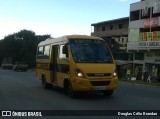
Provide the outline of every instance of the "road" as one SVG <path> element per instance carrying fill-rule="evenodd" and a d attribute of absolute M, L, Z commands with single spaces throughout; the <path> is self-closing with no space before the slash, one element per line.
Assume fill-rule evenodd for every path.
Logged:
<path fill-rule="evenodd" d="M 134 85 L 123 83 L 119 83 L 119 86 L 115 91 L 112 97 L 106 97 L 102 95 L 89 94 L 80 95 L 77 99 L 73 99 L 67 96 L 62 90 L 58 88 L 54 88 L 49 90 L 43 89 L 41 86 L 41 81 L 36 79 L 35 76 L 35 72 L 31 71 L 23 72 L 16 72 L 8 70 L 1 70 L 0 68 L 0 110 L 160 110 L 160 88 L 150 87 L 139 85 Z M 99 117 L 102 118 L 102 116 Z"/>

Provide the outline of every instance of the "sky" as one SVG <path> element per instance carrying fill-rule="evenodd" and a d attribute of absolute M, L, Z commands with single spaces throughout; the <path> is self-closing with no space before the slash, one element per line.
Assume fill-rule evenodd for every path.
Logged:
<path fill-rule="evenodd" d="M 140 1 L 141 0 L 0 0 L 0 39 L 2 39 L 6 36 L 10 34 L 16 33 L 23 29 L 30 30 L 36 33 L 36 35 L 42 35 L 49 34 L 53 37 L 59 37 L 65 35 L 77 34 L 84 35 L 90 35 L 92 30 L 91 29 L 91 24 L 109 20 L 125 17 L 128 17 L 129 15 L 130 4 Z"/>

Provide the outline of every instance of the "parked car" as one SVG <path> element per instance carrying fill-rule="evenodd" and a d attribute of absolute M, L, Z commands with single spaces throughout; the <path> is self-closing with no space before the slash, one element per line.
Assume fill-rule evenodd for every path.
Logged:
<path fill-rule="evenodd" d="M 1 69 L 5 69 L 10 70 L 13 68 L 12 58 L 3 58 L 1 66 Z"/>
<path fill-rule="evenodd" d="M 26 63 L 22 62 L 16 62 L 14 66 L 13 65 L 13 70 L 16 71 L 27 71 L 28 67 L 28 65 Z"/>

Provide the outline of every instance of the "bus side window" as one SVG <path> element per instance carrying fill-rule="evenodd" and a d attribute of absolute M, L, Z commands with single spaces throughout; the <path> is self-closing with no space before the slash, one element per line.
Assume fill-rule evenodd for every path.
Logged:
<path fill-rule="evenodd" d="M 37 55 L 37 59 L 42 59 L 43 58 L 44 50 L 44 46 L 39 46 L 38 49 Z"/>
<path fill-rule="evenodd" d="M 47 44 L 44 48 L 44 55 L 45 57 L 49 57 L 50 55 L 50 46 L 48 45 Z"/>
<path fill-rule="evenodd" d="M 60 45 L 60 47 L 59 58 L 63 59 L 67 59 L 68 57 L 68 50 L 66 45 Z"/>

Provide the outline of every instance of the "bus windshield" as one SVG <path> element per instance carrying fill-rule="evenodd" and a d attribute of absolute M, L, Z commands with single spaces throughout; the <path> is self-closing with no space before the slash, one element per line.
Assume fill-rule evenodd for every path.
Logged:
<path fill-rule="evenodd" d="M 113 61 L 111 53 L 108 47 L 108 46 L 105 41 L 100 40 L 86 39 L 71 39 L 70 42 L 70 46 L 73 58 L 74 58 L 75 62 L 80 63 L 113 63 Z"/>

